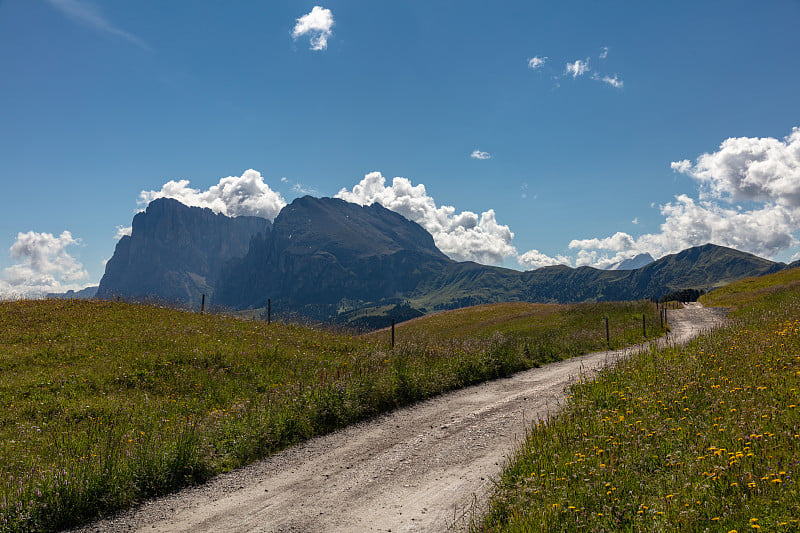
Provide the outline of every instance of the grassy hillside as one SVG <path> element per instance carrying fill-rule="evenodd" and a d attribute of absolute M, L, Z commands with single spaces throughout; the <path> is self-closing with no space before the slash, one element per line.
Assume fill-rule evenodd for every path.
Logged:
<path fill-rule="evenodd" d="M 487 338 L 499 333 L 509 337 L 523 339 L 530 346 L 540 345 L 555 348 L 562 357 L 606 348 L 605 326 L 604 317 L 609 317 L 609 335 L 612 348 L 631 344 L 642 340 L 642 313 L 646 314 L 646 327 L 649 339 L 660 334 L 661 324 L 654 306 L 650 303 L 638 302 L 612 302 L 577 304 L 542 304 L 522 302 L 513 302 L 481 305 L 433 314 L 396 325 L 396 341 L 401 342 L 411 339 L 415 342 L 440 343 L 458 342 L 466 338 Z M 390 342 L 391 331 L 387 328 L 366 335 L 367 338 Z"/>
<path fill-rule="evenodd" d="M 763 276 L 750 277 L 717 289 L 701 297 L 700 301 L 705 305 L 716 306 L 725 306 L 737 308 L 777 292 L 784 292 L 789 289 L 796 289 L 800 284 L 800 267 Z"/>
<path fill-rule="evenodd" d="M 542 317 L 535 312 L 513 324 L 513 335 L 498 331 L 489 336 L 490 323 L 450 340 L 402 340 L 393 351 L 385 339 L 366 339 L 284 324 L 272 324 L 190 313 L 156 307 L 104 301 L 45 300 L 0 303 L 0 531 L 47 531 L 82 522 L 154 495 L 167 492 L 243 464 L 311 436 L 447 390 L 518 371 L 564 355 L 559 346 L 538 335 L 542 324 L 561 312 L 551 309 Z M 651 305 L 640 303 L 637 309 L 626 303 L 602 311 L 625 318 L 618 340 L 639 338 L 641 323 L 633 316 L 645 311 L 652 325 L 658 317 Z M 595 329 L 578 335 L 587 349 L 605 344 L 597 308 L 586 307 L 584 321 Z M 501 312 L 477 310 L 502 330 Z M 562 323 L 550 322 L 552 341 L 565 336 Z M 579 316 L 581 306 L 573 306 L 565 314 Z M 528 342 L 532 331 L 536 332 L 537 343 Z"/>
<path fill-rule="evenodd" d="M 709 294 L 705 302 L 737 306 L 731 325 L 702 337 L 683 348 L 656 350 L 634 357 L 602 373 L 596 380 L 574 386 L 568 405 L 559 416 L 535 426 L 503 474 L 487 512 L 473 528 L 482 531 L 798 531 L 800 512 L 800 391 L 800 269 L 758 278 L 744 280 Z"/>

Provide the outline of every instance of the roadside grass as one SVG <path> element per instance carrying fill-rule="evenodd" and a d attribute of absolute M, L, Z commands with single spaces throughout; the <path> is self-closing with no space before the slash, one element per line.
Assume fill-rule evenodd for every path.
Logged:
<path fill-rule="evenodd" d="M 601 312 L 625 318 L 614 343 L 633 342 L 641 339 L 641 313 L 646 313 L 650 324 L 657 323 L 658 315 L 650 303 L 570 306 L 568 310 L 517 318 L 503 333 L 503 321 L 445 341 L 407 339 L 391 349 L 387 342 L 287 324 L 246 321 L 220 316 L 201 315 L 153 306 L 104 301 L 42 300 L 0 303 L 0 531 L 51 531 L 86 522 L 153 496 L 196 483 L 306 439 L 447 390 L 506 375 L 575 353 L 577 345 L 588 351 L 606 344 Z M 585 332 L 565 329 L 584 320 Z M 498 308 L 486 316 L 504 314 Z M 662 333 L 651 327 L 650 336 Z"/>
<path fill-rule="evenodd" d="M 490 500 L 488 511 L 472 525 L 475 531 L 751 531 L 800 531 L 800 358 L 800 269 L 737 283 L 709 294 L 707 301 L 738 306 L 730 325 L 703 336 L 682 348 L 655 349 L 632 357 L 601 373 L 590 382 L 575 384 L 561 414 L 534 426 L 524 443 L 506 467 Z"/>

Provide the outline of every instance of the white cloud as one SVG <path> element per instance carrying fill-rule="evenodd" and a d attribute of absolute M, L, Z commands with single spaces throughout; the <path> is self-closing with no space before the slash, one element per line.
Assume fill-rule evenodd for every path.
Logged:
<path fill-rule="evenodd" d="M 688 175 L 699 181 L 705 192 L 713 197 L 732 200 L 764 201 L 777 203 L 785 206 L 800 207 L 800 128 L 795 127 L 790 135 L 781 140 L 773 138 L 730 138 L 724 141 L 717 152 L 704 154 L 698 157 L 694 166 L 688 160 L 673 162 L 671 168 Z"/>
<path fill-rule="evenodd" d="M 624 84 L 623 80 L 621 80 L 615 75 L 612 77 L 605 75 L 600 78 L 599 80 L 615 88 L 622 88 Z"/>
<path fill-rule="evenodd" d="M 491 158 L 492 157 L 490 153 L 483 151 L 482 151 L 475 149 L 470 155 L 471 158 L 482 160 L 486 160 Z"/>
<path fill-rule="evenodd" d="M 558 80 L 564 77 L 571 77 L 574 79 L 581 77 L 593 70 L 590 66 L 590 59 L 588 56 L 585 60 L 579 59 L 572 62 L 566 62 L 564 71 L 552 77 L 556 88 L 560 87 Z M 589 78 L 606 84 L 621 90 L 624 86 L 624 82 L 616 73 L 612 76 L 594 71 Z M 528 60 L 529 69 L 537 69 L 543 67 L 549 58 L 545 56 L 536 56 Z M 602 61 L 608 57 L 609 47 L 602 47 L 601 52 L 597 58 Z"/>
<path fill-rule="evenodd" d="M 371 172 L 350 190 L 343 188 L 335 197 L 362 205 L 380 204 L 419 224 L 431 233 L 438 248 L 447 255 L 456 260 L 472 260 L 480 263 L 495 264 L 501 263 L 505 258 L 516 257 L 516 251 L 511 242 L 514 236 L 509 227 L 497 223 L 495 212 L 491 209 L 479 215 L 469 211 L 457 213 L 453 206 L 437 206 L 435 200 L 428 195 L 423 184 L 414 186 L 407 178 L 395 177 L 391 186 L 385 186 L 386 180 L 379 172 Z"/>
<path fill-rule="evenodd" d="M 603 268 L 603 265 L 610 262 L 607 256 L 598 257 L 599 255 L 597 251 L 580 250 L 577 255 L 575 263 L 575 267 L 588 266 L 594 266 L 597 268 Z"/>
<path fill-rule="evenodd" d="M 332 34 L 332 28 L 335 22 L 331 10 L 318 6 L 314 6 L 311 12 L 298 18 L 292 33 L 293 40 L 305 35 L 310 35 L 310 49 L 318 51 L 327 49 L 327 40 Z"/>
<path fill-rule="evenodd" d="M 683 161 L 671 162 L 670 166 L 671 166 L 672 170 L 682 173 L 687 173 L 691 170 L 692 166 L 691 161 L 687 160 L 681 160 Z M 655 206 L 654 204 L 651 204 L 651 208 Z"/>
<path fill-rule="evenodd" d="M 635 217 L 635 218 L 631 220 L 631 223 L 635 225 L 637 225 L 639 224 L 639 220 L 638 217 Z"/>
<path fill-rule="evenodd" d="M 659 207 L 664 220 L 657 233 L 645 234 L 635 238 L 619 231 L 613 237 L 573 240 L 569 248 L 580 250 L 577 263 L 583 260 L 597 266 L 627 258 L 638 253 L 648 252 L 657 257 L 709 242 L 738 249 L 769 258 L 798 244 L 795 234 L 800 230 L 800 128 L 793 128 L 792 133 L 782 140 L 771 138 L 730 138 L 722 142 L 717 152 L 701 154 L 693 165 L 690 160 L 673 161 L 670 166 L 673 170 L 693 177 L 699 184 L 699 201 L 684 194 L 676 196 L 675 200 Z M 748 201 L 746 205 L 734 204 L 736 200 Z M 612 256 L 602 255 L 602 251 L 616 253 Z"/>
<path fill-rule="evenodd" d="M 89 277 L 82 264 L 69 254 L 65 248 L 81 243 L 78 239 L 74 239 L 69 231 L 64 231 L 57 237 L 52 234 L 29 231 L 24 233 L 20 232 L 10 250 L 10 255 L 17 263 L 4 269 L 0 282 L 0 297 L 7 298 L 34 297 L 42 296 L 49 292 L 58 292 L 82 287 L 75 282 Z"/>
<path fill-rule="evenodd" d="M 633 238 L 629 234 L 622 232 L 617 232 L 614 236 L 602 239 L 592 238 L 594 239 L 572 240 L 569 244 L 569 248 L 573 249 L 577 248 L 584 249 L 603 249 L 608 250 L 623 251 L 632 249 L 635 243 Z"/>
<path fill-rule="evenodd" d="M 528 60 L 528 67 L 534 70 L 538 69 L 544 66 L 548 59 L 548 57 L 544 56 L 540 57 L 538 56 L 534 56 Z"/>
<path fill-rule="evenodd" d="M 571 265 L 570 259 L 560 255 L 554 258 L 542 253 L 535 249 L 532 249 L 520 255 L 517 259 L 518 263 L 524 267 L 534 269 L 548 266 L 561 265 Z"/>
<path fill-rule="evenodd" d="M 309 187 L 304 185 L 300 183 L 296 183 L 291 187 L 292 192 L 297 194 L 308 195 L 314 195 L 319 193 L 313 187 Z"/>
<path fill-rule="evenodd" d="M 132 226 L 127 226 L 127 227 L 119 225 L 115 227 L 117 231 L 116 233 L 115 240 L 119 240 L 120 239 L 124 236 L 130 236 L 132 233 Z"/>
<path fill-rule="evenodd" d="M 678 195 L 674 201 L 660 207 L 665 220 L 661 225 L 659 233 L 645 234 L 635 238 L 620 232 L 609 238 L 573 240 L 569 246 L 582 252 L 602 250 L 618 253 L 608 261 L 615 262 L 646 252 L 658 257 L 694 246 L 710 243 L 726 246 L 769 257 L 798 243 L 792 234 L 800 228 L 800 210 L 774 204 L 768 204 L 760 208 L 749 210 L 737 208 L 726 208 L 709 201 L 696 201 L 686 195 Z"/>
<path fill-rule="evenodd" d="M 636 251 L 622 251 L 612 255 L 606 254 L 602 254 L 594 250 L 579 250 L 576 260 L 576 266 L 591 266 L 600 269 L 608 269 L 617 265 L 621 262 L 636 257 L 640 253 Z"/>
<path fill-rule="evenodd" d="M 49 3 L 72 19 L 95 30 L 122 38 L 132 43 L 141 48 L 149 50 L 151 48 L 139 38 L 119 28 L 106 19 L 95 7 L 88 2 L 79 0 L 49 0 Z"/>
<path fill-rule="evenodd" d="M 176 199 L 186 205 L 209 208 L 218 213 L 233 217 L 246 215 L 257 216 L 273 220 L 286 203 L 280 193 L 270 189 L 259 172 L 250 168 L 239 177 L 233 176 L 222 178 L 219 183 L 204 191 L 189 187 L 189 180 L 171 180 L 164 184 L 160 191 L 141 191 L 139 203 L 145 205 L 155 199 L 164 197 Z"/>
<path fill-rule="evenodd" d="M 588 63 L 588 57 L 586 61 L 578 60 L 572 63 L 567 62 L 565 70 L 565 75 L 570 75 L 574 78 L 581 76 L 590 70 Z"/>

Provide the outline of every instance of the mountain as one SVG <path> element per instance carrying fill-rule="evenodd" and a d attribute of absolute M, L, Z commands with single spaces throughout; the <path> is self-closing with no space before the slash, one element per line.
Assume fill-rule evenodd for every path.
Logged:
<path fill-rule="evenodd" d="M 641 253 L 632 258 L 626 259 L 608 267 L 607 270 L 634 270 L 646 266 L 654 261 L 653 257 L 648 253 Z"/>
<path fill-rule="evenodd" d="M 133 299 L 151 298 L 185 304 L 199 305 L 203 293 L 210 298 L 222 267 L 227 261 L 244 256 L 249 249 L 251 240 L 269 234 L 271 223 L 266 219 L 248 216 L 231 218 L 214 212 L 208 208 L 188 207 L 173 199 L 161 198 L 150 203 L 145 211 L 134 215 L 131 235 L 122 237 L 117 244 L 114 254 L 108 262 L 97 292 L 97 298 L 110 298 L 118 296 Z"/>
<path fill-rule="evenodd" d="M 787 265 L 770 261 L 751 254 L 712 244 L 707 244 L 663 257 L 637 270 L 602 270 L 590 267 L 571 268 L 563 265 L 552 266 L 524 272 L 469 263 L 452 263 L 437 277 L 425 280 L 407 299 L 415 308 L 427 310 L 449 309 L 472 305 L 505 301 L 520 301 L 566 303 L 590 301 L 631 300 L 646 298 L 659 298 L 667 293 L 688 289 L 693 289 L 706 291 L 745 277 L 763 275 L 784 269 Z"/>
<path fill-rule="evenodd" d="M 45 298 L 58 299 L 91 299 L 95 297 L 99 286 L 90 286 L 77 291 L 71 290 L 61 293 L 48 293 Z"/>
<path fill-rule="evenodd" d="M 391 320 L 439 310 L 503 301 L 573 302 L 654 298 L 682 291 L 706 291 L 744 277 L 762 275 L 785 269 L 786 265 L 710 243 L 654 260 L 647 253 L 617 265 L 617 270 L 602 270 L 590 267 L 553 266 L 525 272 L 467 262 L 454 262 L 437 249 L 431 235 L 417 224 L 377 204 L 362 206 L 338 199 L 305 197 L 294 200 L 279 213 L 273 224 L 256 217 L 231 218 L 167 199 L 156 200 L 134 218 L 131 236 L 121 238 L 98 289 L 98 297 L 154 298 L 198 305 L 202 293 L 210 303 L 233 309 L 260 309 L 270 301 L 275 314 L 376 327 Z"/>
<path fill-rule="evenodd" d="M 685 249 L 678 253 L 666 256 L 638 270 L 630 271 L 630 283 L 633 293 L 642 296 L 649 294 L 656 295 L 686 289 L 710 290 L 746 277 L 765 275 L 785 269 L 787 265 L 775 262 L 744 252 L 729 248 L 711 244 Z"/>
<path fill-rule="evenodd" d="M 419 225 L 378 204 L 362 206 L 337 199 L 306 196 L 294 201 L 283 209 L 274 221 L 271 233 L 254 239 L 246 256 L 227 264 L 217 284 L 214 303 L 236 308 L 265 306 L 268 297 L 277 311 L 283 310 L 317 318 L 328 318 L 342 310 L 361 306 L 365 303 L 400 297 L 414 290 L 424 279 L 434 276 L 453 261 L 436 248 L 431 235 Z"/>

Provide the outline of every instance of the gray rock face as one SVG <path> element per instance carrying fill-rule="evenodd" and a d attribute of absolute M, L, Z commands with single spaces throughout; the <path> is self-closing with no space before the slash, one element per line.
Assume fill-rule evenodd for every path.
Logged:
<path fill-rule="evenodd" d="M 117 244 L 114 254 L 108 263 L 97 293 L 97 298 L 112 298 L 118 296 L 128 299 L 155 299 L 199 306 L 201 295 L 205 293 L 208 304 L 213 296 L 213 289 L 223 265 L 228 261 L 246 255 L 252 238 L 269 234 L 271 223 L 266 219 L 248 216 L 231 218 L 214 212 L 210 209 L 186 206 L 173 199 L 161 198 L 150 203 L 145 211 L 134 216 L 131 235 L 123 237 Z"/>
<path fill-rule="evenodd" d="M 376 301 L 385 298 L 400 297 L 416 288 L 422 280 L 438 274 L 452 261 L 436 248 L 432 236 L 419 225 L 377 204 L 362 206 L 337 199 L 305 196 L 285 207 L 274 221 L 273 230 L 267 238 L 254 239 L 247 256 L 228 265 L 220 278 L 216 293 L 216 303 L 237 308 L 264 306 L 268 297 L 276 303 L 281 302 L 307 316 L 326 317 L 335 312 L 337 303 L 343 300 Z"/>

